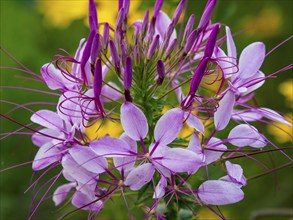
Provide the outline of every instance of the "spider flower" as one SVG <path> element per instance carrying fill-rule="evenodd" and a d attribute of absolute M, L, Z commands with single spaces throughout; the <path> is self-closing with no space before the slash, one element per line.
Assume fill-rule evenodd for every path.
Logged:
<path fill-rule="evenodd" d="M 33 112 L 31 121 L 41 127 L 36 129 L 25 126 L 33 131 L 32 141 L 39 149 L 32 163 L 33 171 L 60 167 L 62 171 L 58 174 L 54 184 L 62 174 L 68 182 L 56 187 L 52 197 L 56 207 L 68 199 L 76 209 L 88 210 L 94 216 L 101 212 L 105 204 L 111 199 L 122 197 L 129 212 L 129 218 L 133 219 L 128 202 L 128 192 L 138 194 L 138 202 L 144 210 L 146 218 L 164 219 L 166 214 L 178 204 L 174 198 L 179 198 L 191 211 L 204 205 L 220 216 L 210 205 L 223 205 L 235 203 L 245 198 L 242 189 L 249 182 L 244 175 L 245 167 L 228 160 L 244 157 L 257 161 L 251 155 L 263 153 L 262 149 L 270 144 L 292 161 L 290 157 L 270 142 L 251 122 L 271 123 L 265 119 L 288 125 L 292 125 L 279 112 L 265 107 L 254 106 L 250 101 L 254 96 L 254 92 L 276 73 L 266 76 L 260 69 L 266 56 L 264 43 L 256 42 L 249 45 L 243 50 L 237 62 L 237 52 L 230 28 L 226 26 L 226 33 L 224 37 L 220 37 L 223 24 L 210 22 L 217 0 L 208 0 L 198 25 L 194 29 L 195 15 L 190 16 L 182 33 L 177 33 L 180 17 L 185 11 L 187 1 L 181 0 L 171 18 L 162 10 L 163 0 L 156 0 L 152 15 L 148 9 L 142 19 L 129 24 L 128 20 L 132 1 L 118 1 L 116 26 L 111 22 L 99 22 L 99 14 L 93 0 L 89 0 L 89 35 L 81 40 L 74 56 L 57 54 L 53 61 L 42 66 L 40 79 L 52 90 L 58 92 L 59 99 L 55 111 L 43 109 Z M 214 165 L 223 176 L 216 180 L 209 172 L 210 165 Z M 185 137 L 178 135 L 186 128 L 191 134 Z M 223 41 L 227 41 L 227 56 L 222 47 Z M 228 134 L 227 139 L 220 133 L 223 129 Z M 248 152 L 253 151 L 250 155 L 244 153 L 249 146 Z M 183 92 L 185 87 L 189 87 L 188 93 Z M 29 217 L 31 219 L 36 210 L 37 206 Z M 234 126 L 233 120 L 239 124 Z M 104 128 L 111 128 L 107 132 Z"/>

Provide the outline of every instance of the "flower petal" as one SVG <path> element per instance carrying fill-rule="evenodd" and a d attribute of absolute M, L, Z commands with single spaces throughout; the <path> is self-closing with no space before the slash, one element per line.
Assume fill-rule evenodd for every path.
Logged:
<path fill-rule="evenodd" d="M 74 206 L 78 208 L 82 208 L 84 210 L 88 210 L 96 212 L 98 212 L 102 209 L 103 205 L 103 203 L 101 200 L 94 202 L 96 203 L 91 203 L 96 200 L 98 199 L 95 197 L 89 196 L 89 195 L 84 193 L 80 191 L 76 191 L 72 198 L 72 201 L 71 201 Z"/>
<path fill-rule="evenodd" d="M 103 173 L 108 166 L 107 160 L 103 157 L 96 154 L 91 148 L 84 146 L 73 146 L 69 151 L 70 154 L 77 163 L 84 168 L 90 172 L 98 174 Z"/>
<path fill-rule="evenodd" d="M 163 41 L 165 33 L 166 33 L 168 28 L 171 23 L 171 19 L 169 18 L 167 14 L 160 10 L 157 16 L 155 26 L 156 26 L 155 37 L 158 33 L 160 36 L 160 41 Z M 176 38 L 176 31 L 174 30 L 170 38 L 170 42 Z"/>
<path fill-rule="evenodd" d="M 229 134 L 228 138 L 230 143 L 236 146 L 241 147 L 248 146 L 252 144 L 257 141 L 260 137 L 260 136 L 256 128 L 250 125 L 244 124 L 240 124 L 232 129 Z"/>
<path fill-rule="evenodd" d="M 228 182 L 219 180 L 208 180 L 201 184 L 198 190 L 198 195 L 201 200 L 207 204 L 214 205 L 221 205 L 232 204 L 240 201 L 244 198 L 244 194 L 242 190 L 233 183 Z"/>
<path fill-rule="evenodd" d="M 121 113 L 120 117 L 122 126 L 125 132 L 128 136 L 134 140 L 140 140 L 145 138 L 148 132 L 148 125 L 147 120 L 143 112 L 137 107 L 133 104 L 129 102 L 125 102 L 121 107 Z"/>
<path fill-rule="evenodd" d="M 292 126 L 285 118 L 275 111 L 271 109 L 267 108 L 260 108 L 255 111 L 260 113 L 265 117 L 274 121 L 279 122 L 285 124 L 289 126 Z"/>
<path fill-rule="evenodd" d="M 128 171 L 132 169 L 134 165 L 136 160 L 136 156 L 128 156 L 124 157 L 114 157 L 113 160 L 115 167 L 121 172 L 122 170 L 127 173 Z M 128 144 L 130 151 L 136 153 L 137 151 L 137 146 L 136 141 L 133 140 L 124 133 L 119 137 Z"/>
<path fill-rule="evenodd" d="M 152 178 L 154 174 L 155 170 L 152 164 L 150 163 L 146 163 L 135 168 L 129 173 L 124 183 L 132 190 L 138 190 L 144 186 L 146 184 L 151 181 Z"/>
<path fill-rule="evenodd" d="M 60 186 L 54 191 L 53 196 L 52 198 L 55 205 L 56 206 L 60 205 L 65 199 L 72 188 L 76 186 L 76 183 L 67 183 L 69 184 L 65 184 Z"/>
<path fill-rule="evenodd" d="M 226 149 L 227 151 L 227 147 L 225 145 L 221 144 L 223 142 L 219 139 L 214 137 L 213 136 L 207 144 L 207 147 L 212 149 L 210 150 L 206 149 L 204 150 L 205 160 L 205 164 L 209 164 L 219 159 L 223 154 Z"/>
<path fill-rule="evenodd" d="M 203 165 L 201 156 L 194 153 L 188 150 L 180 148 L 170 148 L 170 149 L 166 151 L 163 157 L 162 161 L 162 165 L 174 172 L 186 172 L 193 173 L 195 172 Z"/>
<path fill-rule="evenodd" d="M 99 176 L 96 174 L 88 171 L 82 167 L 77 163 L 75 161 L 70 154 L 66 154 L 62 159 L 62 164 L 64 171 L 68 177 L 69 174 L 71 180 L 71 177 L 80 183 L 85 184 L 93 184 L 97 181 L 94 180 Z"/>
<path fill-rule="evenodd" d="M 51 128 L 50 129 L 62 131 L 63 129 L 63 121 L 58 115 L 58 114 L 52 111 L 46 110 L 39 110 L 31 116 L 31 121 L 40 125 L 47 128 Z"/>
<path fill-rule="evenodd" d="M 154 198 L 156 199 L 161 198 L 163 197 L 165 193 L 165 189 L 167 186 L 167 179 L 163 176 L 161 176 L 160 180 L 155 188 L 154 192 L 153 197 Z"/>
<path fill-rule="evenodd" d="M 249 78 L 255 74 L 260 68 L 261 67 L 265 57 L 265 45 L 261 42 L 256 42 L 247 46 L 242 52 L 239 59 L 239 73 L 238 77 L 244 79 Z"/>
<path fill-rule="evenodd" d="M 200 132 L 200 133 L 204 134 L 204 126 L 202 122 L 196 117 L 198 116 L 196 116 L 191 113 L 189 114 L 190 113 L 185 113 L 185 118 L 187 118 L 186 123 L 187 121 L 188 126 L 193 128 Z"/>
<path fill-rule="evenodd" d="M 108 136 L 106 136 L 104 137 L 93 141 L 89 143 L 90 148 L 97 154 L 106 157 L 118 157 L 129 156 L 133 156 L 133 153 L 131 153 L 131 149 L 127 143 L 121 139 L 116 138 L 112 138 Z"/>
<path fill-rule="evenodd" d="M 35 171 L 41 170 L 42 169 L 46 167 L 55 162 L 60 160 L 62 156 L 61 153 L 55 145 L 51 142 L 50 142 L 40 147 L 35 157 L 32 165 L 32 169 Z"/>
<path fill-rule="evenodd" d="M 58 137 L 60 136 L 60 132 L 58 131 L 46 128 L 42 129 L 38 131 L 41 133 L 36 132 L 32 135 L 32 141 L 36 146 L 40 147 L 49 142 L 55 139 L 54 138 L 54 137 Z M 40 133 L 46 134 L 47 136 L 40 134 Z M 51 137 L 47 137 L 49 136 L 53 136 Z"/>
<path fill-rule="evenodd" d="M 165 113 L 158 121 L 155 127 L 154 132 L 155 141 L 160 143 L 160 145 L 166 145 L 172 142 L 178 135 L 183 125 L 184 113 L 185 112 L 178 108 L 174 108 Z"/>
<path fill-rule="evenodd" d="M 228 91 L 219 103 L 219 107 L 215 113 L 214 116 L 214 123 L 217 130 L 223 130 L 228 124 L 230 120 L 235 102 L 235 96 L 233 92 L 232 91 Z"/>

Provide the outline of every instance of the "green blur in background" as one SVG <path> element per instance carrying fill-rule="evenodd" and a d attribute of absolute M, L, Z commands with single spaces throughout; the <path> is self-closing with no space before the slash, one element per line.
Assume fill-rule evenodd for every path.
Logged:
<path fill-rule="evenodd" d="M 49 23 L 44 20 L 44 14 L 37 9 L 38 2 L 30 0 L 1 0 L 1 40 L 0 45 L 28 68 L 39 74 L 39 70 L 42 65 L 50 61 L 59 48 L 63 48 L 71 54 L 74 54 L 80 39 L 88 36 L 88 29 L 84 21 L 85 17 L 81 17 L 60 28 Z M 237 47 L 238 55 L 246 45 L 256 41 L 263 41 L 268 51 L 292 35 L 292 17 L 293 0 L 219 0 L 212 18 L 213 22 L 220 22 L 229 26 L 233 33 L 242 32 L 234 38 Z M 243 189 L 245 193 L 245 199 L 239 203 L 220 207 L 227 219 L 248 219 L 254 213 L 264 209 L 274 209 L 293 208 L 293 172 L 292 166 L 251 181 Z M 1 181 L 0 220 L 10 220 L 26 219 L 32 204 L 36 205 L 48 187 L 43 188 L 33 203 L 33 195 L 31 191 L 24 193 L 34 179 L 42 173 L 32 175 L 31 164 L 7 171 L 1 173 Z M 38 149 L 32 144 L 29 136 L 9 136 L 1 141 L 1 169 L 33 160 L 35 154 Z M 281 74 L 275 79 L 268 79 L 263 87 L 257 90 L 257 99 L 259 106 L 263 106 L 287 113 L 292 113 L 292 104 L 288 103 L 288 99 L 280 94 L 278 88 L 279 84 L 292 79 L 292 71 L 288 71 Z M 39 93 L 15 89 L 1 88 L 1 99 L 20 104 L 35 102 L 48 102 L 57 103 L 58 96 L 46 95 Z M 293 56 L 292 39 L 268 56 L 261 69 L 267 75 L 272 73 L 290 64 Z M 50 91 L 44 84 L 25 79 L 28 75 L 15 70 L 1 69 L 1 86 L 14 86 Z M 34 219 L 56 219 L 74 208 L 70 205 L 55 207 L 50 196 L 56 187 L 53 188 L 36 212 Z M 97 219 L 113 220 L 128 219 L 127 210 L 119 197 L 107 203 Z M 290 161 L 279 152 L 263 154 L 255 157 L 271 168 L 277 167 Z M 232 161 L 241 164 L 247 177 L 253 176 L 265 171 L 263 167 L 249 159 L 245 158 Z M 185 22 L 190 14 L 194 13 L 198 22 L 206 1 L 197 1 L 189 0 Z M 17 110 L 9 114 L 10 117 L 21 123 L 29 125 L 31 112 L 23 110 Z M 257 128 L 266 134 L 268 138 L 279 147 L 292 146 L 292 139 L 279 144 L 273 135 L 268 134 L 266 126 L 262 125 Z M 20 126 L 1 118 L 1 134 L 16 130 Z M 0 66 L 19 67 L 8 56 L 1 52 L 1 61 Z M 217 219 L 215 215 L 203 207 L 200 212 L 199 219 Z M 56 110 L 56 105 L 32 105 L 28 106 L 33 112 L 42 108 Z M 88 214 L 82 210 L 71 215 L 68 219 L 86 219 Z M 171 12 L 176 8 L 176 1 L 166 1 L 165 10 Z M 5 113 L 16 106 L 1 102 L 1 113 Z M 33 191 L 37 192 L 44 183 L 54 175 L 54 171 L 46 176 Z M 274 216 L 276 217 L 257 218 L 258 220 L 281 219 L 293 219 L 293 216 L 289 217 Z M 154 1 L 144 1 L 144 4 L 139 6 L 142 14 L 145 7 L 154 5 Z M 220 136 L 225 137 L 232 127 L 231 125 L 225 132 L 219 132 Z M 137 218 L 141 219 L 142 213 L 135 211 Z M 292 150 L 287 150 L 287 155 L 293 156 Z M 56 4 L 57 0 L 47 0 L 52 4 Z M 59 183 L 66 182 L 61 177 Z M 107 13 L 117 13 L 112 10 Z M 111 4 L 118 4 L 115 0 Z M 56 169 L 55 174 L 60 170 Z"/>

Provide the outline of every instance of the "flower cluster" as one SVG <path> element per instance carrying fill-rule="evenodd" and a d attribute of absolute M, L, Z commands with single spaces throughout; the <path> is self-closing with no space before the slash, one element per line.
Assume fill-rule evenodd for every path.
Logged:
<path fill-rule="evenodd" d="M 256 121 L 266 123 L 270 120 L 291 125 L 279 112 L 263 107 L 253 106 L 254 91 L 263 85 L 272 75 L 266 76 L 260 69 L 266 56 L 265 45 L 261 42 L 252 43 L 243 50 L 238 59 L 234 41 L 229 27 L 219 23 L 212 23 L 210 19 L 217 0 L 208 0 L 198 25 L 194 28 L 195 15 L 190 16 L 182 33 L 176 33 L 176 27 L 187 1 L 181 0 L 171 18 L 161 10 L 163 0 L 156 0 L 152 16 L 147 10 L 143 18 L 130 25 L 127 19 L 130 4 L 129 0 L 119 0 L 119 9 L 115 28 L 106 23 L 99 23 L 95 4 L 93 0 L 89 0 L 89 16 L 90 32 L 87 39 L 82 39 L 74 57 L 68 55 L 56 55 L 51 63 L 45 64 L 41 69 L 42 79 L 51 90 L 57 90 L 61 92 L 56 111 L 40 110 L 32 114 L 31 121 L 43 127 L 32 135 L 32 142 L 39 148 L 32 165 L 34 171 L 63 167 L 57 178 L 63 176 L 68 182 L 58 187 L 53 194 L 53 201 L 57 207 L 67 199 L 78 209 L 89 210 L 94 217 L 114 195 L 121 194 L 127 206 L 126 191 L 142 192 L 146 195 L 139 201 L 147 201 L 143 206 L 147 218 L 165 219 L 165 212 L 178 197 L 186 207 L 220 205 L 236 203 L 244 198 L 243 188 L 247 183 L 242 167 L 229 161 L 237 153 L 243 154 L 243 147 L 250 147 L 256 150 L 264 148 L 270 141 L 250 123 Z M 108 122 L 124 128 L 119 137 L 111 134 L 111 129 L 106 136 L 99 133 Z M 212 164 L 220 166 L 220 178 L 215 179 L 208 175 L 208 167 Z M 230 128 L 228 137 L 221 139 L 216 137 L 218 132 Z M 207 173 L 204 178 L 196 178 L 200 168 Z M 225 30 L 225 36 L 219 37 L 219 30 Z M 220 47 L 225 41 L 227 46 L 224 50 Z"/>

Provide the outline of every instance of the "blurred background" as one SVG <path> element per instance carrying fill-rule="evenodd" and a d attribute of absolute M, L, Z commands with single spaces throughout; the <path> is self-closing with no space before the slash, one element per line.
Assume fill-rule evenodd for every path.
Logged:
<path fill-rule="evenodd" d="M 57 53 L 58 48 L 62 48 L 71 54 L 74 54 L 80 39 L 86 37 L 88 33 L 87 20 L 87 1 L 79 0 L 46 0 L 42 1 L 26 0 L 1 0 L 1 27 L 0 32 L 1 48 L 3 48 L 34 72 L 39 74 L 40 67 L 51 60 L 53 55 Z M 292 35 L 292 20 L 293 0 L 219 0 L 211 21 L 226 24 L 230 27 L 233 33 L 241 32 L 234 38 L 239 54 L 246 45 L 256 41 L 264 41 L 267 52 Z M 292 166 L 277 172 L 250 181 L 248 186 L 244 187 L 245 199 L 239 203 L 221 207 L 221 211 L 229 219 L 248 219 L 264 210 L 293 208 L 293 173 Z M 31 192 L 24 193 L 32 181 L 32 172 L 30 164 L 1 173 L 0 187 L 1 193 L 0 204 L 1 208 L 0 219 L 9 219 L 13 220 L 26 219 L 31 205 L 33 196 Z M 257 91 L 257 101 L 259 106 L 264 106 L 285 113 L 288 120 L 292 121 L 293 93 L 293 85 L 292 70 L 280 74 L 277 78 L 267 80 L 263 87 Z M 21 104 L 32 102 L 56 102 L 58 97 L 23 90 L 3 88 L 3 86 L 10 86 L 25 87 L 49 91 L 46 86 L 38 82 L 27 80 L 27 74 L 16 71 L 1 68 L 0 78 L 1 82 L 0 99 Z M 20 126 L 1 118 L 1 169 L 32 160 L 37 150 L 28 136 L 12 136 L 2 139 L 7 132 L 15 131 Z M 292 63 L 293 51 L 292 40 L 283 45 L 267 57 L 261 69 L 267 75 L 272 73 Z M 279 147 L 292 146 L 292 128 L 278 124 L 285 132 L 272 126 L 262 125 L 257 128 L 263 132 Z M 36 211 L 35 219 L 56 219 L 72 209 L 71 205 L 55 208 L 50 196 Z M 120 198 L 109 202 L 97 219 L 110 220 L 128 219 L 125 206 L 119 202 Z M 115 23 L 118 1 L 102 0 L 97 2 L 99 22 Z M 136 0 L 131 2 L 129 23 L 143 18 L 144 10 L 152 7 L 155 1 L 148 1 Z M 287 158 L 278 152 L 262 154 L 256 157 L 269 167 L 273 168 L 290 162 Z M 261 166 L 249 159 L 240 159 L 233 162 L 242 164 L 246 176 L 250 177 L 265 171 Z M 198 22 L 206 2 L 202 0 L 197 1 L 189 0 L 185 20 L 181 18 L 181 22 L 186 22 L 190 14 L 194 13 Z M 23 110 L 17 110 L 8 115 L 22 124 L 29 124 L 31 113 Z M 0 66 L 18 67 L 16 63 L 1 51 L 0 55 L 1 61 Z M 165 2 L 163 9 L 171 16 L 178 1 L 169 0 Z M 199 213 L 199 219 L 217 219 L 215 215 L 207 209 L 202 208 Z M 83 210 L 72 215 L 67 219 L 85 219 L 87 215 Z M 55 110 L 55 105 L 32 105 L 28 107 L 34 110 L 44 108 Z M 5 113 L 16 106 L 1 102 L 1 113 Z M 293 217 L 259 217 L 255 219 L 293 219 Z M 287 154 L 293 156 L 292 150 L 287 150 Z M 40 186 L 47 181 L 43 180 L 39 185 Z M 228 135 L 222 132 L 223 137 Z M 141 212 L 136 214 L 141 217 Z M 42 197 L 38 196 L 36 201 Z M 40 195 L 44 193 L 44 188 Z M 33 191 L 37 192 L 38 188 Z"/>

